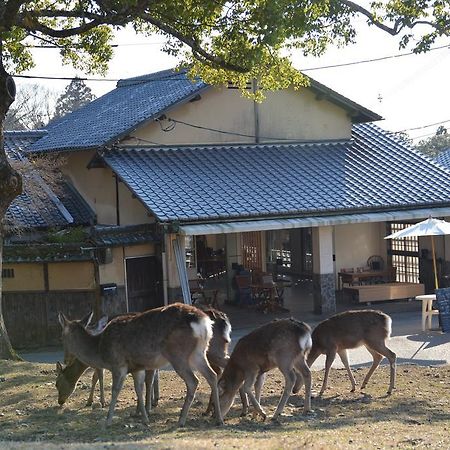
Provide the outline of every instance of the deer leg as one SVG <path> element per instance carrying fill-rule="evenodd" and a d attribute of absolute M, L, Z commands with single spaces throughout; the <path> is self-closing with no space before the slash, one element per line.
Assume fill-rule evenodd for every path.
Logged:
<path fill-rule="evenodd" d="M 348 357 L 348 353 L 346 349 L 341 349 L 338 353 L 343 364 L 346 370 L 352 386 L 351 392 L 355 392 L 356 386 L 356 382 L 351 370 L 349 363 Z"/>
<path fill-rule="evenodd" d="M 320 391 L 319 396 L 321 396 L 326 389 L 327 387 L 328 378 L 331 366 L 334 361 L 336 354 L 336 349 L 332 349 L 327 352 L 326 356 L 325 371 L 324 378 L 321 390 Z"/>
<path fill-rule="evenodd" d="M 159 370 L 156 370 L 153 376 L 153 388 L 151 398 L 151 404 L 154 408 L 158 405 L 159 397 L 160 399 L 159 384 Z"/>
<path fill-rule="evenodd" d="M 305 388 L 304 405 L 303 414 L 307 414 L 311 409 L 311 389 L 312 381 L 311 372 L 304 358 L 302 358 L 295 364 L 295 368 L 299 373 L 296 374 L 297 379 L 296 386 L 300 377 L 305 384 Z"/>
<path fill-rule="evenodd" d="M 211 396 L 213 400 L 214 408 L 217 424 L 222 425 L 224 423 L 219 401 L 219 395 L 217 381 L 217 377 L 216 372 L 212 369 L 207 360 L 205 355 L 201 355 L 204 356 L 196 361 L 196 366 L 199 371 L 208 383 L 211 389 Z"/>
<path fill-rule="evenodd" d="M 249 405 L 247 396 L 244 391 L 242 386 L 239 389 L 240 398 L 242 403 L 242 411 L 240 416 L 243 417 L 247 415 Z"/>
<path fill-rule="evenodd" d="M 140 414 L 141 414 L 142 420 L 147 425 L 149 422 L 148 416 L 145 408 L 143 391 L 144 389 L 144 385 L 146 374 L 146 370 L 140 370 L 132 373 L 134 384 L 135 391 L 138 399 L 137 403 Z"/>
<path fill-rule="evenodd" d="M 171 362 L 173 367 L 176 372 L 184 381 L 186 385 L 187 390 L 185 399 L 180 415 L 179 419 L 178 424 L 181 427 L 185 425 L 188 412 L 192 403 L 194 399 L 196 390 L 198 385 L 198 379 L 191 369 L 187 361 L 181 361 L 178 359 L 175 361 Z"/>
<path fill-rule="evenodd" d="M 390 395 L 395 387 L 396 369 L 396 354 L 393 352 L 386 346 L 384 341 L 380 342 L 370 342 L 370 347 L 367 343 L 366 347 L 373 356 L 374 357 L 374 361 L 369 371 L 364 380 L 361 388 L 364 388 L 369 380 L 373 372 L 379 364 L 384 356 L 389 360 L 390 366 L 390 382 L 387 394 Z M 378 362 L 376 359 L 375 354 L 380 355 L 376 358 L 380 360 Z"/>
<path fill-rule="evenodd" d="M 303 376 L 298 371 L 296 367 L 293 368 L 296 370 L 296 381 L 292 390 L 293 395 L 294 394 L 297 394 L 301 389 L 303 385 L 304 381 Z"/>
<path fill-rule="evenodd" d="M 254 386 L 255 392 L 255 396 L 258 402 L 260 403 L 262 389 L 265 381 L 266 375 L 265 373 L 261 373 L 257 375 L 256 381 Z"/>
<path fill-rule="evenodd" d="M 107 416 L 106 423 L 107 427 L 111 425 L 115 407 L 117 402 L 118 396 L 123 386 L 123 384 L 127 374 L 127 368 L 120 368 L 120 369 L 112 371 L 112 390 L 111 399 Z"/>
<path fill-rule="evenodd" d="M 147 414 L 150 414 L 151 408 L 153 405 L 154 397 L 153 390 L 153 386 L 154 380 L 156 377 L 156 371 L 154 370 L 146 370 L 145 373 L 145 386 L 146 390 L 145 399 L 145 409 Z M 139 403 L 138 406 L 139 408 Z"/>
<path fill-rule="evenodd" d="M 246 379 L 243 386 L 243 390 L 250 400 L 250 401 L 258 414 L 259 413 L 263 419 L 264 420 L 265 420 L 267 416 L 265 412 L 256 398 L 252 391 L 252 389 L 255 383 L 257 375 L 255 375 L 247 378 Z"/>
<path fill-rule="evenodd" d="M 93 404 L 93 400 L 95 389 L 96 384 L 99 379 L 98 373 L 98 369 L 94 369 L 93 376 L 92 374 L 91 386 L 89 396 L 87 401 L 86 406 L 90 406 Z M 102 407 L 104 407 L 104 404 L 102 404 Z"/>
<path fill-rule="evenodd" d="M 209 400 L 207 408 L 203 415 L 207 416 L 208 415 L 213 411 L 213 396 L 211 393 Z M 211 367 L 214 371 L 215 372 L 217 377 L 221 377 L 220 376 L 222 373 L 222 368 L 216 365 L 214 365 L 210 363 Z"/>
<path fill-rule="evenodd" d="M 99 383 L 100 391 L 100 401 L 102 408 L 105 407 L 106 402 L 105 404 L 104 389 L 104 370 L 102 369 L 98 369 L 96 370 Z"/>
<path fill-rule="evenodd" d="M 292 389 L 294 385 L 296 380 L 296 376 L 294 371 L 292 368 L 284 367 L 280 367 L 285 379 L 285 385 L 283 393 L 280 399 L 276 410 L 271 420 L 277 420 L 281 414 L 286 404 L 288 399 L 292 392 Z"/>

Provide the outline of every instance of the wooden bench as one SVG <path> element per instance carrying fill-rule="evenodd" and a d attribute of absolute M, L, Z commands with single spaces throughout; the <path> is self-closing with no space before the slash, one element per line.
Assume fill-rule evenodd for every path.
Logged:
<path fill-rule="evenodd" d="M 343 288 L 343 291 L 347 294 L 351 295 L 354 300 L 359 303 L 378 301 L 393 300 L 411 298 L 424 294 L 424 285 L 416 283 L 407 283 L 395 282 L 393 283 L 385 283 L 369 285 L 353 286 Z"/>

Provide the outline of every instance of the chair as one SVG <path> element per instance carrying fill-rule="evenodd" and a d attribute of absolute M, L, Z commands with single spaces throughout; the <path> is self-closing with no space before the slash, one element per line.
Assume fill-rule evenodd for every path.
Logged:
<path fill-rule="evenodd" d="M 253 299 L 251 283 L 251 276 L 252 275 L 248 274 L 235 275 L 235 280 L 237 291 L 237 303 L 243 305 L 248 305 L 253 303 Z"/>
<path fill-rule="evenodd" d="M 439 289 L 436 289 L 436 297 L 439 315 L 440 323 L 443 332 L 450 332 L 450 288 L 443 288 Z"/>

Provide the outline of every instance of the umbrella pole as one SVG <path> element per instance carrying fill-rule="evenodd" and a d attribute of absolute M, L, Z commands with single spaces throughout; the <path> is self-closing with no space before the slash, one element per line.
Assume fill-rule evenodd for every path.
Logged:
<path fill-rule="evenodd" d="M 433 264 L 434 274 L 435 284 L 435 288 L 438 289 L 438 281 L 436 264 L 435 245 L 434 241 L 434 237 L 432 234 L 431 237 L 432 250 Z"/>

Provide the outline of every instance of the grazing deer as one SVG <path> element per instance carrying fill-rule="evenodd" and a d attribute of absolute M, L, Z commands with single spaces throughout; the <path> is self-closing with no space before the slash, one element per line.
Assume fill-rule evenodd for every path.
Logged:
<path fill-rule="evenodd" d="M 390 382 L 387 394 L 391 394 L 395 384 L 396 360 L 396 354 L 386 346 L 385 341 L 390 337 L 392 321 L 389 316 L 379 311 L 371 310 L 356 310 L 337 314 L 321 322 L 314 330 L 312 334 L 313 344 L 306 361 L 310 367 L 320 354 L 326 354 L 325 373 L 320 395 L 326 390 L 329 372 L 332 364 L 338 353 L 346 369 L 352 385 L 351 393 L 355 391 L 356 384 L 349 365 L 347 349 L 352 349 L 364 345 L 373 357 L 373 363 L 362 384 L 361 389 L 365 388 L 371 376 L 380 363 L 384 355 L 390 362 Z"/>
<path fill-rule="evenodd" d="M 59 361 L 56 364 L 57 377 L 56 381 L 56 385 L 58 392 L 58 404 L 63 405 L 75 390 L 78 380 L 89 367 L 75 357 L 70 363 L 63 367 Z M 92 377 L 90 392 L 85 406 L 91 406 L 93 403 L 93 398 L 97 381 L 100 385 L 100 402 L 102 407 L 105 407 L 104 391 L 103 384 L 103 369 L 94 369 Z M 146 391 L 146 395 L 145 406 L 148 414 L 152 406 L 157 406 L 158 398 L 153 389 L 154 375 L 155 371 L 146 371 L 145 381 Z M 140 408 L 138 404 L 136 412 L 140 412 Z"/>
<path fill-rule="evenodd" d="M 220 403 L 223 416 L 227 414 L 232 405 L 238 389 L 243 385 L 243 390 L 250 400 L 256 411 L 265 420 L 266 414 L 252 391 L 255 381 L 263 379 L 260 375 L 276 367 L 281 371 L 285 379 L 285 386 L 273 418 L 276 419 L 280 416 L 296 382 L 296 373 L 300 373 L 305 383 L 304 413 L 310 412 L 311 380 L 311 374 L 306 362 L 306 355 L 311 347 L 311 329 L 307 324 L 291 319 L 279 319 L 271 322 L 258 328 L 239 340 L 234 349 L 219 381 Z"/>
<path fill-rule="evenodd" d="M 78 380 L 89 367 L 85 364 L 76 358 L 73 358 L 64 368 L 59 361 L 56 364 L 56 370 L 57 374 L 56 385 L 58 392 L 58 401 L 59 405 L 63 405 L 75 390 Z M 145 378 L 146 394 L 145 407 L 148 414 L 152 406 L 157 406 L 158 400 L 157 389 L 153 386 L 155 371 L 147 371 Z M 93 398 L 97 381 L 100 385 L 100 403 L 103 408 L 105 405 L 103 379 L 103 369 L 99 369 L 93 368 L 94 370 L 92 377 L 90 393 L 87 401 L 86 406 L 91 406 L 93 402 Z M 108 322 L 107 316 L 103 316 L 96 325 L 91 325 L 86 329 L 92 334 L 98 334 L 104 329 Z M 112 320 L 118 317 L 124 320 L 136 314 L 134 313 L 128 313 L 113 317 Z M 141 410 L 138 404 L 137 409 L 137 413 Z"/>
<path fill-rule="evenodd" d="M 228 348 L 231 341 L 231 325 L 228 317 L 224 312 L 208 307 L 200 307 L 213 321 L 213 334 L 207 352 L 208 362 L 219 377 L 220 376 L 229 358 L 228 352 Z M 64 367 L 58 362 L 56 364 L 57 376 L 56 385 L 58 392 L 58 404 L 63 405 L 74 391 L 78 380 L 81 376 L 89 367 L 74 357 L 68 365 Z M 146 397 L 145 406 L 148 415 L 152 406 L 157 406 L 158 400 L 153 388 L 154 376 L 153 371 L 147 371 L 145 380 L 146 390 Z M 100 401 L 103 408 L 105 405 L 103 383 L 103 369 L 94 369 L 89 397 L 86 406 L 92 406 L 94 391 L 98 380 L 100 384 Z M 107 325 L 107 319 L 104 315 L 99 321 L 97 326 L 90 327 L 91 332 L 98 333 Z M 205 415 L 212 411 L 213 399 L 211 398 L 207 409 Z M 112 320 L 118 318 L 125 319 L 131 316 L 130 314 L 115 316 Z M 140 411 L 139 404 L 136 411 Z"/>
<path fill-rule="evenodd" d="M 219 403 L 216 374 L 211 368 L 206 357 L 206 351 L 212 336 L 212 321 L 204 312 L 192 306 L 176 303 L 171 305 L 146 311 L 123 320 L 117 318 L 109 322 L 103 331 L 96 335 L 90 334 L 85 328 L 88 324 L 92 315 L 87 319 L 70 321 L 60 312 L 59 319 L 62 329 L 62 333 L 65 355 L 73 355 L 85 364 L 92 367 L 108 369 L 112 372 L 112 394 L 106 422 L 107 426 L 111 425 L 117 399 L 127 373 L 132 372 L 141 413 L 144 422 L 149 423 L 143 400 L 143 387 L 146 370 L 154 370 L 170 363 L 179 376 L 185 381 L 187 392 L 178 423 L 184 427 L 198 384 L 198 380 L 193 371 L 198 370 L 204 376 L 211 388 L 218 423 L 223 423 Z"/>

